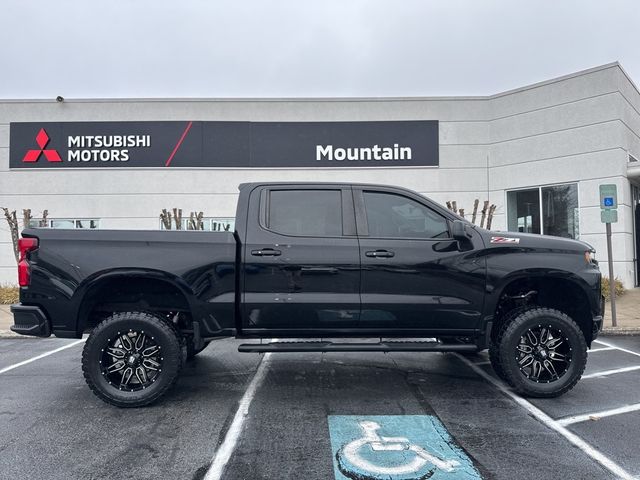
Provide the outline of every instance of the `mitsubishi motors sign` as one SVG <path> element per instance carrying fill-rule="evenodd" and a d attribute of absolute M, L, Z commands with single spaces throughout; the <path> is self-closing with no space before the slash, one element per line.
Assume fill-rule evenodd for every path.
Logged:
<path fill-rule="evenodd" d="M 156 122 L 53 122 L 10 123 L 10 168 L 119 168 L 126 167 L 149 168 L 205 168 L 209 167 L 244 168 L 390 167 L 439 166 L 438 121 L 324 122 L 242 122 L 160 121 Z"/>

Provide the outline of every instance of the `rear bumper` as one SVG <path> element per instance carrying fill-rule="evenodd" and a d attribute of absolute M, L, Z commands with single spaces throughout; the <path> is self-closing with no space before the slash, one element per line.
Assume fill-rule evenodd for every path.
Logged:
<path fill-rule="evenodd" d="M 50 323 L 43 311 L 38 306 L 28 306 L 20 304 L 15 304 L 10 307 L 14 317 L 14 324 L 9 328 L 14 332 L 23 335 L 42 337 L 47 337 L 51 335 L 51 330 Z"/>

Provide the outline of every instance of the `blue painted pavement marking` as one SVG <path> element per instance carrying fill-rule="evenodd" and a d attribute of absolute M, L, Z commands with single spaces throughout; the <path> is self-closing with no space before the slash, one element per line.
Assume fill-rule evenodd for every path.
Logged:
<path fill-rule="evenodd" d="M 447 479 L 481 479 L 482 477 L 466 454 L 454 441 L 444 426 L 436 417 L 428 415 L 379 416 L 352 416 L 330 415 L 328 419 L 336 480 L 411 480 L 428 478 L 432 480 Z"/>

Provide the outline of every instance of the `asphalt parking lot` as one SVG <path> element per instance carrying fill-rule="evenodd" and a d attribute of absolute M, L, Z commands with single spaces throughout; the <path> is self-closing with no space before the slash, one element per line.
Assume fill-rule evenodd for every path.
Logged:
<path fill-rule="evenodd" d="M 238 340 L 217 340 L 185 367 L 175 388 L 159 403 L 143 409 L 120 409 L 103 404 L 85 385 L 80 366 L 82 342 L 57 339 L 0 339 L 0 479 L 122 478 L 127 479 L 198 479 L 469 478 L 501 479 L 550 478 L 640 478 L 640 337 L 602 337 L 591 352 L 584 378 L 565 396 L 555 399 L 525 401 L 513 395 L 494 377 L 485 354 L 462 357 L 455 354 L 419 353 L 274 354 L 265 356 L 237 353 Z M 399 468 L 403 460 L 416 466 L 414 476 Z M 415 424 L 432 432 L 422 437 Z M 375 463 L 376 473 L 361 473 Z M 445 463 L 436 469 L 432 464 L 439 460 Z"/>

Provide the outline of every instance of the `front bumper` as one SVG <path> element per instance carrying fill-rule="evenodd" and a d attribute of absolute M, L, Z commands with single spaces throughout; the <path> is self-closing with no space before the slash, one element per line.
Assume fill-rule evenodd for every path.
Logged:
<path fill-rule="evenodd" d="M 603 321 L 605 313 L 605 306 L 606 304 L 604 296 L 600 296 L 600 315 L 595 316 L 593 317 L 592 332 L 592 339 L 596 339 L 602 329 L 603 325 Z"/>
<path fill-rule="evenodd" d="M 15 304 L 11 306 L 11 311 L 14 317 L 14 324 L 9 328 L 14 332 L 23 335 L 42 337 L 49 337 L 51 333 L 50 323 L 45 314 L 38 306 L 30 306 L 19 304 Z"/>

